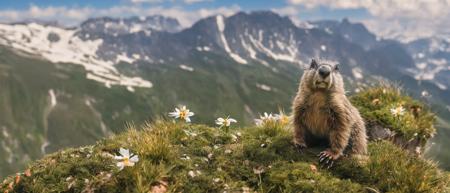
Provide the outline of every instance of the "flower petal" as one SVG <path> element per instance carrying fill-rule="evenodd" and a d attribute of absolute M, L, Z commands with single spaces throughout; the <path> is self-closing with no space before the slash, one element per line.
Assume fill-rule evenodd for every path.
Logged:
<path fill-rule="evenodd" d="M 123 162 L 119 162 L 116 164 L 120 171 L 121 170 L 124 168 L 124 163 Z"/>
<path fill-rule="evenodd" d="M 118 155 L 114 156 L 114 159 L 117 160 L 123 160 L 125 158 L 122 156 L 116 156 Z"/>
<path fill-rule="evenodd" d="M 120 148 L 119 152 L 123 157 L 128 158 L 130 156 L 129 151 L 128 149 Z"/>
<path fill-rule="evenodd" d="M 139 159 L 138 155 L 135 155 L 129 159 L 130 161 L 135 163 L 139 161 Z"/>

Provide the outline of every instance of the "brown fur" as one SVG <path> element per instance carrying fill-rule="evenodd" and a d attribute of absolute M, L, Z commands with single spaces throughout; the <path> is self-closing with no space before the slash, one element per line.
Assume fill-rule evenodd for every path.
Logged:
<path fill-rule="evenodd" d="M 364 121 L 361 117 L 359 112 L 349 101 L 345 95 L 344 87 L 342 78 L 335 65 L 327 63 L 318 63 L 313 60 L 310 69 L 306 70 L 301 78 L 299 88 L 292 107 L 293 112 L 294 138 L 294 142 L 297 146 L 304 147 L 316 145 L 323 139 L 330 147 L 328 151 L 332 154 L 334 159 L 339 158 L 345 152 L 354 155 L 354 154 L 363 155 L 367 153 L 367 139 Z M 326 80 L 318 75 L 317 69 L 325 64 L 332 70 L 330 75 Z M 326 86 L 321 85 L 320 81 L 327 82 Z"/>

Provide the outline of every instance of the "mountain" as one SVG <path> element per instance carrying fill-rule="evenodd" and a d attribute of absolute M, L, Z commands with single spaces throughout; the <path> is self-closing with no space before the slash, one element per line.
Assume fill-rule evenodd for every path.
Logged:
<path fill-rule="evenodd" d="M 441 89 L 446 90 L 450 87 L 450 63 L 449 65 L 450 57 L 450 38 L 443 38 L 438 37 L 434 38 L 424 39 L 419 39 L 408 43 L 406 46 L 408 50 L 412 55 L 416 63 L 416 69 L 410 69 L 410 71 L 414 76 L 418 80 L 433 80 L 436 85 Z"/>
<path fill-rule="evenodd" d="M 450 92 L 435 84 L 434 80 L 417 80 L 411 70 L 417 68 L 416 61 L 405 44 L 392 40 L 379 39 L 362 25 L 351 23 L 347 20 L 337 21 L 311 22 L 312 27 L 298 27 L 288 18 L 265 10 L 249 13 L 241 12 L 229 17 L 219 15 L 202 19 L 189 28 L 181 29 L 176 20 L 159 16 L 143 18 L 136 17 L 125 19 L 103 18 L 92 18 L 75 28 L 67 28 L 30 22 L 11 24 L 0 24 L 0 102 L 0 109 L 1 147 L 0 170 L 0 175 L 9 174 L 16 171 L 27 163 L 62 147 L 87 145 L 104 136 L 119 132 L 127 124 L 139 124 L 165 114 L 178 105 L 186 105 L 195 112 L 209 112 L 193 117 L 199 122 L 213 124 L 216 117 L 232 115 L 243 125 L 251 123 L 258 113 L 275 111 L 280 108 L 288 110 L 292 99 L 296 91 L 299 77 L 311 58 L 321 58 L 340 63 L 349 91 L 356 92 L 362 87 L 369 86 L 380 79 L 401 82 L 411 95 L 428 101 L 442 112 L 442 120 L 450 120 L 449 111 L 441 107 L 450 104 Z M 425 90 L 433 99 L 422 97 Z M 435 143 L 443 144 L 445 138 Z"/>

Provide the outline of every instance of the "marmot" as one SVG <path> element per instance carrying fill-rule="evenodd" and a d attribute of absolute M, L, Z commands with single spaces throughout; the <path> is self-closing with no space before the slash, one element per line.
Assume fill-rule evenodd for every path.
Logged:
<path fill-rule="evenodd" d="M 352 155 L 365 155 L 367 152 L 367 139 L 365 125 L 358 110 L 352 105 L 345 95 L 343 79 L 338 70 L 338 64 L 333 64 L 329 62 L 321 61 L 318 62 L 313 59 L 308 70 L 307 68 L 301 78 L 299 88 L 292 107 L 293 114 L 294 136 L 294 144 L 300 150 L 309 146 L 313 146 L 319 144 L 326 144 L 330 147 L 319 154 L 319 161 L 327 164 L 330 168 L 334 161 L 341 157 L 345 153 Z"/>

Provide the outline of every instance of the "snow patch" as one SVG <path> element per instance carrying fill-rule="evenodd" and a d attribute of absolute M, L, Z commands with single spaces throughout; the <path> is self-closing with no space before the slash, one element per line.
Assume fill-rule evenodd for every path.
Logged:
<path fill-rule="evenodd" d="M 417 54 L 417 58 L 421 59 L 425 57 L 424 53 L 421 53 L 421 52 Z"/>
<path fill-rule="evenodd" d="M 6 128 L 4 127 L 2 127 L 2 134 L 4 137 L 5 138 L 9 138 L 10 135 L 9 134 Z"/>
<path fill-rule="evenodd" d="M 51 89 L 48 91 L 50 98 L 50 104 L 51 108 L 53 108 L 57 105 L 57 101 L 55 93 L 53 89 Z"/>
<path fill-rule="evenodd" d="M 129 30 L 130 33 L 134 33 L 139 32 L 143 30 L 143 26 L 138 24 L 135 24 L 131 26 Z"/>
<path fill-rule="evenodd" d="M 256 83 L 256 87 L 262 90 L 267 91 L 271 91 L 272 89 L 270 86 L 263 84 Z"/>
<path fill-rule="evenodd" d="M 439 89 L 443 90 L 447 90 L 447 86 L 443 84 L 436 81 L 434 81 L 434 83 Z"/>
<path fill-rule="evenodd" d="M 283 46 L 287 52 L 286 54 L 284 53 L 276 53 L 271 50 L 273 49 L 268 48 L 262 43 L 263 39 L 263 32 L 259 31 L 258 35 L 258 39 L 256 39 L 251 35 L 247 34 L 248 37 L 253 46 L 270 57 L 276 60 L 288 61 L 289 62 L 295 63 L 297 54 L 298 54 L 298 50 L 296 47 L 296 43 L 294 39 L 292 33 L 287 44 L 282 44 L 282 48 Z"/>
<path fill-rule="evenodd" d="M 129 77 L 122 74 L 116 69 L 113 62 L 101 60 L 96 54 L 98 49 L 104 41 L 100 39 L 90 40 L 81 40 L 76 34 L 79 29 L 67 29 L 51 26 L 45 26 L 34 23 L 28 24 L 20 24 L 14 25 L 0 24 L 0 44 L 8 46 L 21 51 L 41 56 L 53 63 L 71 63 L 81 65 L 88 71 L 87 78 L 93 80 L 103 83 L 107 86 L 116 85 L 138 87 L 144 87 L 148 88 L 152 87 L 152 83 L 139 77 Z M 50 33 L 59 35 L 59 41 L 55 42 L 48 40 L 48 36 Z"/>
<path fill-rule="evenodd" d="M 135 89 L 133 87 L 129 86 L 126 87 L 128 91 L 133 92 L 135 92 Z"/>
<path fill-rule="evenodd" d="M 418 80 L 434 80 L 436 74 L 437 74 L 442 71 L 446 70 L 450 70 L 448 66 L 448 61 L 444 59 L 429 59 L 424 62 L 420 62 L 416 64 L 417 69 L 406 69 L 410 72 L 414 74 L 414 78 Z"/>
<path fill-rule="evenodd" d="M 224 46 L 225 51 L 229 54 L 229 56 L 237 62 L 243 64 L 247 64 L 248 62 L 244 59 L 242 58 L 238 55 L 232 52 L 225 37 L 224 32 L 225 28 L 225 24 L 224 19 L 222 15 L 218 15 L 217 17 L 216 15 L 216 21 L 219 32 L 219 35 L 222 42 Z"/>
<path fill-rule="evenodd" d="M 118 54 L 116 58 L 116 63 L 118 63 L 122 61 L 123 62 L 130 63 L 131 65 L 134 61 L 134 59 L 128 57 L 126 53 L 122 52 L 119 56 Z"/>
<path fill-rule="evenodd" d="M 40 148 L 41 150 L 42 155 L 45 155 L 46 153 L 46 149 L 50 144 L 50 143 L 46 138 L 45 140 L 41 146 Z"/>
<path fill-rule="evenodd" d="M 192 72 L 193 70 L 194 72 L 194 68 L 183 64 L 178 66 L 180 67 L 180 68 L 184 70 Z"/>
<path fill-rule="evenodd" d="M 357 68 L 353 68 L 352 71 L 353 76 L 357 79 L 362 79 L 363 77 L 362 71 L 361 68 L 355 67 Z"/>
<path fill-rule="evenodd" d="M 211 50 L 210 47 L 206 46 L 200 47 L 202 46 L 199 46 L 195 48 L 199 51 L 210 51 Z"/>

